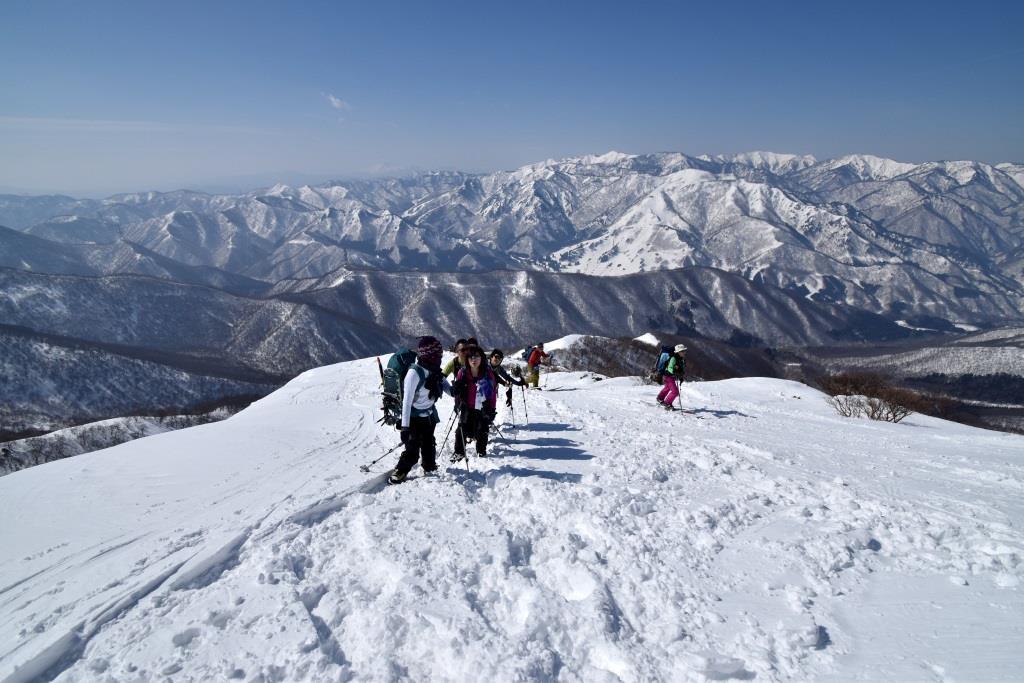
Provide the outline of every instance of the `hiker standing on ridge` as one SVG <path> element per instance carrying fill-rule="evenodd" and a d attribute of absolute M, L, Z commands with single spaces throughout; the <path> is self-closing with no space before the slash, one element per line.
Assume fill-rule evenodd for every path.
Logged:
<path fill-rule="evenodd" d="M 664 366 L 663 375 L 664 386 L 657 398 L 658 403 L 668 410 L 673 410 L 673 404 L 679 394 L 678 382 L 684 381 L 685 374 L 686 356 L 687 347 L 683 344 L 678 344 Z"/>
<path fill-rule="evenodd" d="M 489 368 L 493 372 L 498 383 L 507 386 L 505 406 L 512 408 L 512 386 L 526 386 L 527 382 L 519 378 L 514 378 L 503 368 L 502 364 L 504 357 L 504 353 L 499 349 L 495 348 L 491 353 L 489 357 Z"/>
<path fill-rule="evenodd" d="M 454 348 L 456 356 L 444 366 L 443 373 L 445 377 L 452 375 L 453 379 L 457 375 L 459 370 L 465 367 L 465 355 L 466 351 L 470 345 L 469 340 L 465 339 L 459 339 L 456 343 Z"/>
<path fill-rule="evenodd" d="M 403 482 L 416 462 L 422 457 L 422 468 L 426 474 L 436 471 L 436 446 L 434 431 L 439 419 L 435 405 L 442 392 L 452 395 L 452 387 L 442 375 L 440 365 L 444 351 L 437 339 L 431 336 L 423 336 L 418 340 L 416 361 L 405 374 L 401 422 L 401 440 L 405 448 L 395 468 L 389 477 L 389 483 L 396 484 Z"/>
<path fill-rule="evenodd" d="M 528 356 L 527 363 L 529 371 L 528 382 L 531 387 L 539 390 L 540 366 L 543 362 L 550 354 L 544 352 L 544 345 L 542 342 L 534 346 Z"/>
<path fill-rule="evenodd" d="M 485 457 L 490 424 L 494 421 L 496 410 L 497 381 L 484 356 L 483 350 L 476 346 L 467 348 L 466 357 L 467 366 L 460 371 L 452 389 L 459 412 L 459 426 L 456 430 L 453 463 L 465 457 L 465 441 L 471 439 L 476 441 L 476 452 L 479 457 Z"/>

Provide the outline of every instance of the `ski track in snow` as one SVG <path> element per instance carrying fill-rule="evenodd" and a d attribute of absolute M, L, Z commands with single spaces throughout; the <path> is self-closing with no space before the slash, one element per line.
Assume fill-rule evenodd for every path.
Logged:
<path fill-rule="evenodd" d="M 372 359 L 311 371 L 228 422 L 151 438 L 6 477 L 0 485 L 43 486 L 59 473 L 100 468 L 103 457 L 134 484 L 157 475 L 144 467 L 124 473 L 148 452 L 175 452 L 179 446 L 233 450 L 237 456 L 191 483 L 223 477 L 207 491 L 154 486 L 151 507 L 120 527 L 48 548 L 17 536 L 19 545 L 41 549 L 0 563 L 0 617 L 16 629 L 0 638 L 0 676 L 9 681 L 402 680 L 791 680 L 795 679 L 1014 680 L 1023 661 L 1024 603 L 1020 596 L 1024 470 L 1024 438 L 913 416 L 899 426 L 838 418 L 815 391 L 794 382 L 755 379 L 684 385 L 682 401 L 693 413 L 665 413 L 652 403 L 657 389 L 629 378 L 598 381 L 587 373 L 546 374 L 546 391 L 528 393 L 530 423 L 525 425 L 521 395 L 517 389 L 514 427 L 507 414 L 488 458 L 448 465 L 452 436 L 438 460 L 443 474 L 385 486 L 389 455 L 368 475 L 357 470 L 396 442 L 395 431 L 376 426 Z M 451 400 L 444 399 L 438 443 L 443 439 Z"/>

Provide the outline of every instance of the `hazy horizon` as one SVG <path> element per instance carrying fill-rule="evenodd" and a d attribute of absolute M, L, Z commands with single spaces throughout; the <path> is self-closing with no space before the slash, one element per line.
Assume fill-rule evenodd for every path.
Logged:
<path fill-rule="evenodd" d="M 147 192 L 159 192 L 192 191 L 210 194 L 242 194 L 281 184 L 297 187 L 304 185 L 316 186 L 334 182 L 342 183 L 352 181 L 411 177 L 422 173 L 441 172 L 456 172 L 484 175 L 497 172 L 512 171 L 525 166 L 543 162 L 552 157 L 530 161 L 516 167 L 480 169 L 414 167 L 381 171 L 368 171 L 360 173 L 310 174 L 294 171 L 209 179 L 178 183 L 171 182 L 158 187 L 139 187 L 113 188 L 82 192 L 55 190 L 41 190 L 0 185 L 0 194 L 31 196 L 60 195 L 81 199 L 103 199 L 114 195 Z M 691 153 L 684 150 L 661 150 L 654 152 L 624 152 L 620 150 L 605 150 L 555 158 L 557 160 L 591 155 L 597 156 L 611 152 L 635 154 L 681 153 L 696 157 L 706 154 L 714 157 L 720 153 L 712 152 Z M 973 159 L 892 159 L 893 161 L 917 164 L 931 162 L 956 161 L 979 161 L 983 163 L 1024 163 L 1018 160 L 1006 159 L 996 162 Z M 851 152 L 846 154 L 829 157 L 814 157 L 820 162 L 855 154 L 875 156 L 867 152 Z M 745 150 L 734 154 L 761 152 L 800 155 L 804 154 L 774 150 Z"/>

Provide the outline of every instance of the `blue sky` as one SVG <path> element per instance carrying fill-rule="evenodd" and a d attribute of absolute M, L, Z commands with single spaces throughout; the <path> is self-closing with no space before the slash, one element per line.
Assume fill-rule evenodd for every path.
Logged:
<path fill-rule="evenodd" d="M 280 3 L 177 2 L 61 2 L 8 0 L 0 5 L 0 189 L 95 194 L 148 189 L 256 187 L 278 179 L 293 182 L 438 168 L 485 171 L 585 153 L 679 151 L 695 154 L 767 150 L 830 157 L 858 151 L 908 161 L 967 158 L 991 162 L 1024 160 L 1024 2 L 776 3 L 332 2 Z"/>

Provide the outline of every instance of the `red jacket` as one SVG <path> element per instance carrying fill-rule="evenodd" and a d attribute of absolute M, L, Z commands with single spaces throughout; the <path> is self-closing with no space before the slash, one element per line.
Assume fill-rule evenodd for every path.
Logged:
<path fill-rule="evenodd" d="M 535 347 L 532 351 L 527 362 L 529 367 L 532 368 L 541 364 L 543 358 L 549 357 L 549 354 L 537 347 Z"/>

